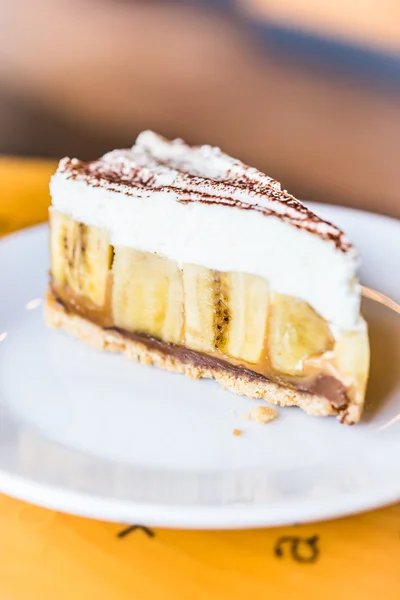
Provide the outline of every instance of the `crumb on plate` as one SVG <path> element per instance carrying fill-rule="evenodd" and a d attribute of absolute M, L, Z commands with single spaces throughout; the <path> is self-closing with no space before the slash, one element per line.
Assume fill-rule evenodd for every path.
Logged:
<path fill-rule="evenodd" d="M 272 421 L 276 418 L 278 414 L 276 410 L 271 407 L 265 406 L 259 406 L 252 409 L 250 414 L 251 418 L 259 423 L 264 424 L 268 423 Z"/>
<path fill-rule="evenodd" d="M 233 435 L 238 436 L 240 436 L 242 433 L 243 432 L 239 429 L 234 429 L 233 431 Z"/>
<path fill-rule="evenodd" d="M 245 412 L 241 413 L 241 419 L 245 421 L 248 421 L 249 419 L 250 418 L 248 413 L 243 413 Z"/>

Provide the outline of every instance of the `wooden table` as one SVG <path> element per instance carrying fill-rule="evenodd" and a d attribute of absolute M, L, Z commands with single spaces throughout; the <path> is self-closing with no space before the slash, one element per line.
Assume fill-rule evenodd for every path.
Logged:
<path fill-rule="evenodd" d="M 400 596 L 400 505 L 349 518 L 323 523 L 264 530 L 236 532 L 186 532 L 111 524 L 65 515 L 37 507 L 0 495 L 0 600 L 92 600 L 204 600 L 215 600 L 243 598 L 269 598 L 273 600 L 331 598 L 374 600 L 397 600 Z M 0 158 L 0 234 L 45 220 L 49 201 L 47 187 L 54 164 L 37 161 L 15 161 Z"/>

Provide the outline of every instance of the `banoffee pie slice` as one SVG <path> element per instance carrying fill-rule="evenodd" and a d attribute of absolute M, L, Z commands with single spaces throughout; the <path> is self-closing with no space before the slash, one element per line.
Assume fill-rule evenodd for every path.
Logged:
<path fill-rule="evenodd" d="M 128 358 L 198 378 L 214 378 L 231 391 L 284 406 L 299 406 L 311 415 L 337 415 L 342 423 L 353 424 L 361 418 L 369 367 L 369 344 L 366 324 L 360 314 L 361 289 L 357 277 L 358 258 L 354 248 L 340 229 L 319 218 L 281 187 L 277 181 L 210 146 L 189 147 L 180 139 L 171 142 L 146 130 L 131 149 L 115 150 L 92 162 L 63 158 L 51 182 L 52 206 L 50 210 L 51 271 L 46 310 L 47 324 L 63 330 L 100 349 L 125 353 Z"/>

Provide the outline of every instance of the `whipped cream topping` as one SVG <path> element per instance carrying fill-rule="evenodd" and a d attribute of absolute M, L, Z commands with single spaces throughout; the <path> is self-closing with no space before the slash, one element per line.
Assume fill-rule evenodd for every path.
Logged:
<path fill-rule="evenodd" d="M 112 151 L 96 161 L 87 163 L 74 159 L 63 159 L 51 182 L 51 194 L 54 208 L 85 224 L 104 228 L 110 231 L 110 243 L 156 253 L 178 262 L 199 264 L 215 270 L 248 272 L 266 278 L 274 291 L 304 299 L 337 330 L 351 330 L 359 327 L 360 287 L 356 279 L 357 254 L 341 230 L 318 217 L 287 192 L 275 180 L 210 146 L 189 147 L 181 140 L 168 141 L 152 132 L 141 133 L 132 149 Z"/>

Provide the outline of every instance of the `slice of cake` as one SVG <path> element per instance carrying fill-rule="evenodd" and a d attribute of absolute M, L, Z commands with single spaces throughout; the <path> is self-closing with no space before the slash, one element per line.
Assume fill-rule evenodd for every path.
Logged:
<path fill-rule="evenodd" d="M 197 378 L 214 378 L 231 391 L 285 406 L 295 405 L 314 415 L 338 415 L 342 422 L 351 424 L 360 420 L 369 368 L 369 348 L 366 324 L 360 315 L 360 288 L 357 278 L 357 254 L 341 230 L 323 221 L 280 187 L 276 181 L 209 146 L 189 147 L 181 139 L 170 142 L 149 131 L 141 133 L 132 149 L 112 151 L 93 163 L 64 158 L 51 182 L 52 206 L 50 210 L 51 274 L 46 310 L 47 322 L 103 350 L 119 351 L 145 364 L 152 364 Z"/>

